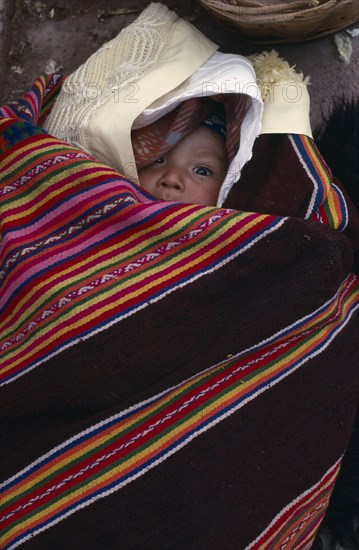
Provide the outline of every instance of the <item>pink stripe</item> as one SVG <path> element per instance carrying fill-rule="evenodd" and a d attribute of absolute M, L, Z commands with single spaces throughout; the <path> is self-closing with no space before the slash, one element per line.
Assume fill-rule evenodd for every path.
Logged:
<path fill-rule="evenodd" d="M 41 134 L 34 137 L 30 137 L 22 141 L 22 145 L 25 148 L 27 139 L 30 140 L 28 144 L 32 146 L 25 150 L 23 148 L 15 152 L 19 153 L 6 162 L 6 156 L 3 163 L 4 169 L 12 170 L 8 166 L 12 166 L 21 160 L 27 157 L 32 159 L 38 150 L 47 149 L 52 146 L 63 147 L 59 150 L 47 151 L 47 158 L 52 158 L 59 155 L 68 153 L 68 150 L 63 148 L 67 146 L 59 142 L 54 138 L 49 137 L 47 134 Z M 11 186 L 18 185 L 22 177 L 27 175 L 32 169 L 38 165 L 38 160 L 34 159 L 32 164 L 29 164 L 25 169 L 24 173 L 19 177 L 17 171 L 15 174 L 16 180 L 8 180 L 6 184 Z M 70 149 L 70 151 L 76 152 L 76 149 Z M 35 137 L 37 138 L 35 144 L 34 141 Z"/>
<path fill-rule="evenodd" d="M 10 108 L 6 106 L 2 106 L 0 109 L 0 113 L 1 117 L 6 118 L 13 118 L 13 112 Z"/>
<path fill-rule="evenodd" d="M 248 222 L 248 218 L 243 220 L 234 228 L 229 228 L 227 235 L 229 236 L 237 231 L 240 226 L 244 226 Z M 203 248 L 204 253 L 207 249 L 211 250 L 212 244 L 215 246 L 223 240 L 223 237 L 219 236 L 216 240 L 210 243 Z M 91 284 L 107 273 L 106 271 L 93 276 L 92 280 L 87 282 L 87 284 Z M 43 286 L 37 295 L 45 293 L 48 288 L 51 290 L 55 283 L 50 284 L 52 285 Z M 221 256 L 221 251 L 216 254 L 212 254 L 210 260 L 208 260 L 211 263 L 216 260 Z M 187 264 L 187 260 L 186 258 L 176 262 L 176 268 Z M 147 254 L 159 249 L 152 247 L 152 250 L 150 249 L 144 252 L 142 256 L 142 260 Z M 149 282 L 153 280 L 155 288 L 157 286 L 156 282 L 157 276 L 155 275 L 148 278 Z M 57 301 L 53 301 L 46 306 L 48 310 L 58 303 L 58 298 Z M 157 234 L 161 233 L 164 229 L 159 229 L 152 232 L 150 236 L 152 237 Z M 194 252 L 188 259 L 194 258 L 198 262 L 198 252 Z M 72 288 L 74 292 L 79 287 L 86 286 L 86 281 Z M 119 266 L 120 271 L 117 276 L 119 280 L 123 275 L 123 267 Z M 113 253 L 109 253 L 101 259 L 113 258 L 114 257 Z M 154 258 L 154 262 L 162 261 L 163 255 L 162 253 L 158 258 Z M 173 264 L 162 272 L 165 273 L 174 269 Z M 116 296 L 120 295 L 124 291 L 120 289 L 120 291 L 115 294 L 113 294 L 111 300 Z M 79 269 L 73 271 L 73 275 L 79 274 L 83 270 Z M 95 265 L 99 262 L 97 260 L 90 263 L 92 264 L 87 264 L 87 267 Z M 136 243 L 132 243 L 131 245 L 127 245 L 126 248 L 129 249 L 136 246 Z M 145 263 L 141 263 L 138 269 L 141 270 Z M 102 284 L 104 289 L 107 285 L 107 281 Z M 253 229 L 249 229 L 247 233 L 253 233 Z M 207 260 L 206 260 L 200 265 L 207 265 Z M 208 227 L 205 227 L 202 231 L 207 232 Z M 57 283 L 61 282 L 63 278 L 58 279 Z M 28 322 L 29 324 L 35 319 L 33 318 Z M 26 305 L 21 309 L 26 310 Z M 174 224 L 170 223 L 166 224 L 170 226 Z M 177 279 L 177 278 L 173 279 L 174 283 Z M 131 287 L 132 291 L 135 287 L 135 286 Z M 129 292 L 125 288 L 124 292 Z M 108 284 L 113 285 L 112 281 Z M 185 243 L 180 243 L 179 246 L 180 246 Z M 190 265 L 187 270 L 191 269 Z M 137 261 L 141 259 L 137 257 Z M 87 307 L 85 311 L 89 311 Z M 56 315 L 55 311 L 52 315 Z M 11 322 L 15 322 L 13 318 Z M 143 283 L 139 282 L 140 286 Z M 36 296 L 32 299 L 35 300 Z M 179 277 L 183 277 L 183 275 L 179 276 Z M 12 338 L 16 336 L 15 334 Z"/>
<path fill-rule="evenodd" d="M 83 207 L 89 209 L 92 201 L 102 200 L 108 196 L 114 195 L 114 200 L 118 193 L 119 186 L 117 181 L 113 181 L 99 185 L 86 191 L 82 191 L 74 186 L 73 193 L 80 193 L 65 201 L 54 209 L 50 211 L 35 222 L 31 222 L 31 228 L 27 227 L 19 229 L 14 228 L 11 232 L 18 239 L 28 239 L 32 241 L 39 235 L 40 239 L 43 231 L 49 228 L 52 233 L 59 219 L 61 226 L 66 225 L 66 220 L 80 214 Z M 45 188 L 42 194 L 37 196 L 32 203 L 38 202 L 48 195 L 48 192 Z M 51 190 L 52 194 L 63 187 L 65 180 L 53 186 Z M 66 198 L 66 193 L 72 192 L 67 190 L 56 198 L 61 201 L 61 195 Z M 11 210 L 11 215 L 15 213 L 21 213 L 21 208 Z M 66 181 L 71 183 L 71 181 L 67 180 Z"/>
<path fill-rule="evenodd" d="M 103 323 L 111 316 L 114 302 L 118 300 L 120 297 L 128 294 L 128 288 L 117 286 L 118 291 L 109 296 L 103 295 L 104 299 L 95 303 L 87 302 L 86 315 L 89 319 L 79 332 L 76 328 L 76 336 L 99 323 Z M 58 335 L 51 347 L 60 345 L 70 338 L 68 331 L 68 321 L 59 322 L 58 310 L 51 314 L 57 317 L 57 322 L 56 327 L 48 331 L 36 340 L 38 344 L 51 338 L 54 335 Z M 148 281 L 153 283 L 145 293 L 138 294 L 135 298 L 130 297 L 128 301 L 128 305 L 132 302 L 135 308 L 137 302 L 142 302 L 149 296 L 161 289 L 165 289 L 169 282 L 159 283 L 156 274 L 148 278 Z M 192 258 L 199 260 L 201 265 L 206 265 L 209 260 L 202 260 L 198 257 L 198 253 L 195 253 L 182 259 L 176 263 L 175 268 L 185 265 L 190 273 L 193 269 L 190 264 Z M 131 294 L 135 292 L 143 286 L 143 281 L 138 281 L 131 286 Z M 73 322 L 84 317 L 84 312 L 80 311 L 71 317 Z M 177 275 L 171 279 L 171 285 L 183 279 L 183 273 Z M 160 271 L 164 275 L 173 271 L 175 266 L 171 265 Z M 106 313 L 100 316 L 95 314 L 99 308 L 99 304 L 106 309 Z M 214 244 L 214 246 L 222 241 L 224 235 L 219 235 Z M 71 305 L 78 301 L 79 296 L 76 294 Z M 4 368 L 9 361 L 14 360 L 14 354 L 10 359 L 4 363 Z M 211 249 L 213 244 L 209 244 L 204 249 Z M 42 325 L 42 320 L 36 326 L 37 329 Z M 240 225 L 245 225 L 245 221 L 243 218 Z M 24 353 L 20 351 L 19 359 Z M 220 257 L 220 252 L 215 255 Z M 46 349 L 42 354 L 47 353 Z M 48 322 L 48 317 L 44 322 Z M 232 233 L 235 230 L 231 228 Z M 48 308 L 52 307 L 49 304 Z M 62 335 L 62 328 L 64 329 Z M 117 321 L 122 317 L 120 316 Z"/>
<path fill-rule="evenodd" d="M 142 222 L 152 214 L 163 208 L 163 203 L 157 202 L 155 203 L 151 202 L 141 205 L 131 205 L 131 209 L 132 215 L 122 216 L 114 226 L 113 220 L 103 221 L 107 224 L 100 232 L 98 227 L 90 226 L 84 235 L 84 230 L 78 237 L 71 240 L 71 255 L 78 255 L 77 262 L 81 262 L 82 255 L 84 248 L 84 243 L 89 246 L 97 243 L 103 238 L 116 231 L 125 229 L 129 225 L 136 223 L 136 218 Z M 31 276 L 63 259 L 69 248 L 69 242 L 59 244 L 58 251 L 55 255 L 51 249 L 30 259 L 19 266 L 19 273 L 14 272 L 11 277 L 13 281 L 10 280 L 7 289 L 5 283 L 0 305 L 5 305 L 6 303 L 22 284 L 26 282 Z M 178 215 L 168 220 L 168 225 L 171 226 L 187 216 L 189 212 L 187 207 L 179 211 Z M 16 297 L 20 300 L 22 296 L 26 296 L 26 286 L 20 294 Z M 149 233 L 149 238 L 157 233 L 161 233 L 164 229 Z M 135 247 L 135 242 L 125 248 L 121 248 L 124 252 L 129 248 Z M 44 284 L 41 288 L 41 294 L 43 294 L 47 288 Z M 48 278 L 52 277 L 53 272 L 51 271 L 45 276 Z M 66 267 L 66 262 L 62 261 L 62 269 Z M 11 325 L 15 319 L 11 318 Z M 53 282 L 49 287 L 53 287 Z M 69 265 L 73 262 L 72 258 Z M 62 250 L 59 249 L 62 244 Z"/>

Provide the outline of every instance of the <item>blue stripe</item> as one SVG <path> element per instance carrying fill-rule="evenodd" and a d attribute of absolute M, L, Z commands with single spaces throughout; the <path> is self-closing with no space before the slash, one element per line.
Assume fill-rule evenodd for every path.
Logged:
<path fill-rule="evenodd" d="M 293 134 L 292 137 L 302 157 L 303 162 L 305 163 L 309 171 L 315 180 L 317 184 L 316 195 L 315 202 L 311 214 L 322 204 L 324 197 L 324 187 L 322 179 L 312 160 L 308 154 L 303 143 L 302 135 L 297 135 Z"/>
<path fill-rule="evenodd" d="M 132 478 L 137 476 L 141 471 L 145 473 L 148 468 L 153 467 L 158 460 L 165 459 L 172 454 L 177 448 L 181 448 L 184 444 L 188 444 L 193 436 L 202 432 L 204 428 L 209 429 L 213 423 L 215 425 L 220 421 L 228 417 L 228 413 L 234 414 L 241 403 L 266 388 L 272 387 L 274 382 L 277 382 L 286 374 L 296 368 L 296 366 L 312 356 L 317 351 L 324 347 L 326 343 L 333 333 L 338 328 L 333 329 L 328 335 L 327 338 L 309 352 L 280 372 L 273 376 L 233 402 L 202 422 L 202 423 L 183 435 L 164 449 L 141 465 L 119 479 L 92 493 L 87 497 L 66 508 L 48 520 L 33 528 L 21 535 L 5 548 L 9 548 L 29 535 L 34 534 L 40 529 L 50 527 L 52 523 L 70 512 L 74 513 L 83 506 L 80 506 L 89 501 L 98 500 L 112 490 L 119 490 L 121 485 Z M 232 386 L 238 385 L 239 380 L 235 379 Z M 102 426 L 96 433 L 106 428 Z M 187 416 L 194 414 L 191 410 Z M 112 464 L 113 469 L 116 464 Z M 185 420 L 186 416 L 181 419 Z M 85 481 L 88 483 L 89 479 Z"/>
<path fill-rule="evenodd" d="M 348 213 L 347 204 L 343 194 L 339 188 L 333 183 L 332 182 L 332 187 L 333 189 L 337 195 L 339 201 L 341 214 L 342 214 L 342 220 L 338 228 L 340 231 L 344 231 L 347 226 L 348 222 Z"/>
<path fill-rule="evenodd" d="M 124 200 L 108 212 L 101 214 L 97 220 L 84 223 L 85 219 L 90 216 L 99 209 L 98 204 L 88 210 L 78 218 L 72 219 L 68 224 L 61 227 L 57 232 L 49 233 L 43 240 L 59 235 L 62 231 L 66 231 L 73 226 L 80 225 L 80 231 L 87 227 L 93 227 L 94 223 L 100 222 L 110 216 L 116 216 L 120 211 L 139 203 Z M 114 238 L 119 237 L 124 233 L 134 229 L 158 215 L 159 211 L 156 211 L 129 226 L 127 226 L 112 233 L 102 239 L 90 244 L 74 256 L 68 255 L 65 262 L 70 262 L 77 256 L 93 250 L 103 245 L 108 241 Z M 50 242 L 47 246 L 42 246 L 33 253 L 32 257 L 36 259 L 36 255 L 46 249 L 53 248 L 56 255 L 56 245 L 60 246 L 78 236 L 78 232 L 74 230 L 71 234 L 63 237 L 57 241 Z M 20 260 L 11 264 L 6 270 L 6 276 L 9 276 L 13 270 L 18 268 L 21 263 L 21 259 L 27 261 L 29 257 L 28 255 L 21 256 L 21 251 L 24 247 L 18 247 L 8 252 L 12 257 L 17 251 L 20 252 Z M 36 272 L 13 291 L 17 293 L 30 285 L 39 278 L 40 273 Z M 48 272 L 56 267 L 65 264 L 63 259 L 55 263 L 49 264 L 47 268 L 43 269 L 41 273 L 42 278 Z M 124 199 L 128 197 L 133 198 L 126 191 L 122 194 L 117 194 L 111 202 L 105 201 L 102 206 L 113 203 L 115 200 Z M 1 313 L 6 308 L 13 297 L 11 294 L 0 310 Z M 36 240 L 26 245 L 26 249 L 32 246 L 37 246 L 40 241 Z M 167 208 L 163 208 L 160 212 L 167 210 L 170 206 L 169 204 Z M 70 197 L 76 197 L 77 192 Z M 183 227 L 178 230 L 183 232 Z M 31 227 L 33 220 L 28 226 Z M 13 235 L 17 231 L 12 231 Z"/>
<path fill-rule="evenodd" d="M 181 278 L 178 282 L 174 282 L 152 294 L 148 297 L 140 301 L 133 305 L 121 310 L 121 314 L 116 313 L 105 320 L 101 323 L 99 323 L 85 331 L 81 332 L 57 346 L 51 349 L 50 356 L 58 354 L 64 349 L 71 346 L 73 343 L 77 342 L 79 338 L 88 338 L 95 332 L 101 331 L 110 325 L 120 321 L 123 317 L 128 315 L 132 312 L 143 306 L 148 304 L 150 300 L 158 299 L 166 294 L 175 290 L 184 284 L 188 284 L 194 277 L 202 276 L 212 271 L 218 265 L 225 261 L 230 261 L 232 257 L 237 255 L 240 250 L 259 236 L 258 232 L 255 237 L 251 236 L 246 240 L 241 242 L 237 247 L 232 249 L 215 260 L 210 265 L 197 270 L 195 274 L 191 273 L 186 276 Z M 38 359 L 15 373 L 13 373 L 2 379 L 0 386 L 5 384 L 18 377 L 20 373 L 24 374 L 46 359 L 46 354 L 42 359 Z M 271 228 L 275 227 L 279 220 L 276 218 L 269 223 L 266 227 L 264 232 Z M 31 278 L 20 287 L 27 285 Z M 84 294 L 84 300 L 86 300 L 86 294 Z M 36 273 L 33 278 L 37 278 Z M 143 223 L 142 219 L 139 224 Z M 59 262 L 61 265 L 63 262 Z M 51 268 L 55 265 L 54 263 Z"/>

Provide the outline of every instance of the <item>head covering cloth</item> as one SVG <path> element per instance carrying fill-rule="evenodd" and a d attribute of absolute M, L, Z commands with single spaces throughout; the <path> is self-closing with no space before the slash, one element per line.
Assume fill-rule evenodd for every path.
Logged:
<path fill-rule="evenodd" d="M 229 162 L 234 158 L 239 148 L 241 123 L 245 115 L 247 100 L 246 96 L 237 96 L 233 94 L 223 95 L 208 98 L 191 98 L 160 119 L 147 126 L 132 132 L 132 141 L 137 168 L 139 169 L 151 163 L 168 152 L 182 139 L 192 131 L 200 126 L 205 126 L 218 134 L 225 140 Z M 213 117 L 217 105 L 222 106 L 228 124 L 215 125 Z"/>
<path fill-rule="evenodd" d="M 68 77 L 46 122 L 45 129 L 54 135 L 85 150 L 101 161 L 107 163 L 133 181 L 138 182 L 137 169 L 160 157 L 181 139 L 205 120 L 216 102 L 223 103 L 226 119 L 226 144 L 229 162 L 229 167 L 218 198 L 218 206 L 223 203 L 234 182 L 238 180 L 243 166 L 251 158 L 254 141 L 260 132 L 263 104 L 252 65 L 247 59 L 239 55 L 219 53 L 215 44 L 189 23 L 181 19 L 161 3 L 151 3 L 135 21 L 125 28 L 111 41 L 104 45 L 73 73 Z"/>

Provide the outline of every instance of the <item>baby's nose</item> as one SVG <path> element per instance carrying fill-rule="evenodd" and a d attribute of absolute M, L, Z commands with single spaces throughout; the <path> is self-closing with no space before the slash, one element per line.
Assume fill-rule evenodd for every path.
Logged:
<path fill-rule="evenodd" d="M 185 187 L 185 179 L 180 169 L 168 169 L 162 176 L 160 182 L 161 187 L 166 188 L 174 189 L 178 191 L 183 191 Z"/>

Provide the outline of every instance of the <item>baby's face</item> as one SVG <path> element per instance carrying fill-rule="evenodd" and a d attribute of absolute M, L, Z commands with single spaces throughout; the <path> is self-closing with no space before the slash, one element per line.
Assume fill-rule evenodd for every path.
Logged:
<path fill-rule="evenodd" d="M 139 170 L 139 181 L 141 186 L 159 200 L 172 201 L 205 205 L 216 205 L 219 191 L 226 175 L 228 165 L 226 148 L 224 142 L 217 134 L 205 127 L 199 127 L 181 140 L 166 154 L 151 164 Z"/>

